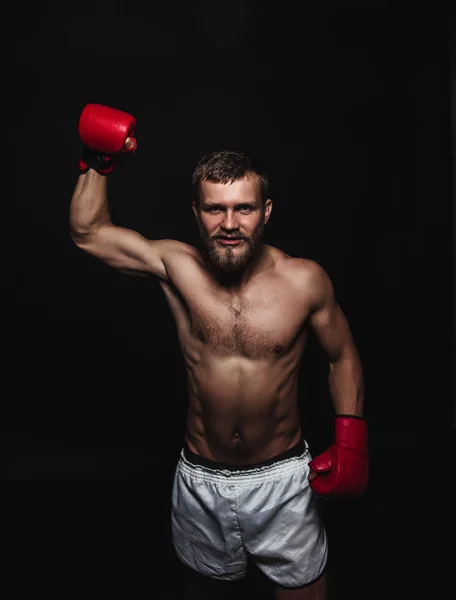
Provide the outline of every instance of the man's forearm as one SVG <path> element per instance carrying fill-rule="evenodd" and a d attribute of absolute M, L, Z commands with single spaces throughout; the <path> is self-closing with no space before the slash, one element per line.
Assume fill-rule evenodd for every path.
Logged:
<path fill-rule="evenodd" d="M 92 233 L 101 225 L 111 222 L 109 211 L 107 193 L 107 177 L 99 174 L 93 170 L 89 170 L 87 173 L 80 175 L 76 184 L 72 197 L 70 207 L 70 230 L 73 238 L 81 238 Z"/>
<path fill-rule="evenodd" d="M 364 396 L 364 386 L 363 371 L 361 361 L 356 353 L 351 353 L 343 356 L 335 362 L 330 363 L 329 388 L 336 414 L 346 414 L 359 416 L 363 416 Z"/>

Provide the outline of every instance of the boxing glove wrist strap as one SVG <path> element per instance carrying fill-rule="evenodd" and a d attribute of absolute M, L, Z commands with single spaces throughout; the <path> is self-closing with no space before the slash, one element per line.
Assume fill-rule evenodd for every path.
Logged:
<path fill-rule="evenodd" d="M 349 414 L 339 413 L 335 415 L 337 419 L 338 418 L 340 417 L 343 418 L 349 418 L 356 419 L 364 421 L 366 421 L 366 419 L 364 417 L 352 414 Z"/>
<path fill-rule="evenodd" d="M 78 169 L 81 174 L 87 172 L 90 168 L 102 175 L 108 175 L 113 171 L 115 164 L 114 157 L 105 155 L 90 148 L 86 145 L 84 143 L 78 165 Z"/>

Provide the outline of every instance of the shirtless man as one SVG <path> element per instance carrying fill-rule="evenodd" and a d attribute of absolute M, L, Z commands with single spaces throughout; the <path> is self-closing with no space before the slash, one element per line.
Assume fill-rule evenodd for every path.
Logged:
<path fill-rule="evenodd" d="M 82 112 L 79 127 L 84 149 L 79 165 L 79 175 L 71 201 L 70 220 L 72 238 L 78 247 L 124 273 L 158 277 L 174 317 L 187 372 L 189 405 L 182 451 L 176 468 L 172 493 L 172 539 L 179 559 L 191 569 L 213 580 L 230 581 L 244 577 L 248 561 L 254 562 L 273 583 L 277 600 L 326 599 L 325 570 L 327 559 L 327 538 L 315 501 L 317 497 L 346 498 L 362 494 L 368 481 L 367 428 L 363 415 L 363 378 L 361 362 L 346 319 L 337 302 L 331 282 L 324 270 L 313 261 L 294 257 L 261 241 L 272 210 L 267 177 L 252 157 L 242 152 L 222 151 L 203 157 L 195 169 L 193 209 L 203 243 L 203 251 L 172 239 L 146 240 L 141 234 L 112 224 L 107 201 L 107 176 L 114 169 L 119 153 L 136 150 L 135 119 L 120 110 L 89 104 Z M 302 436 L 297 392 L 300 363 L 310 327 L 327 354 L 329 365 L 329 387 L 335 410 L 335 443 L 324 453 L 311 460 L 307 443 Z"/>

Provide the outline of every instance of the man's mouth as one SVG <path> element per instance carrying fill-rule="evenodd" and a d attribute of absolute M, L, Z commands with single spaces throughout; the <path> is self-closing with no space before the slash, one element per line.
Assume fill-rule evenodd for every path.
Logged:
<path fill-rule="evenodd" d="M 243 240 L 243 238 L 227 237 L 223 237 L 221 238 L 217 238 L 217 241 L 221 244 L 227 246 L 236 246 L 240 244 Z"/>

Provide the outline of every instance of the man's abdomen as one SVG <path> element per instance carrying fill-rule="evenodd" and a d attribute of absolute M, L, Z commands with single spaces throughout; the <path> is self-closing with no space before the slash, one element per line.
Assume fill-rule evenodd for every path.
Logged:
<path fill-rule="evenodd" d="M 232 465 L 254 464 L 269 459 L 295 445 L 301 438 L 300 416 L 297 401 L 297 387 L 296 368 L 290 369 L 292 361 L 250 361 L 236 357 L 203 362 L 188 373 L 189 391 L 189 403 L 185 441 L 193 452 L 215 461 Z"/>

